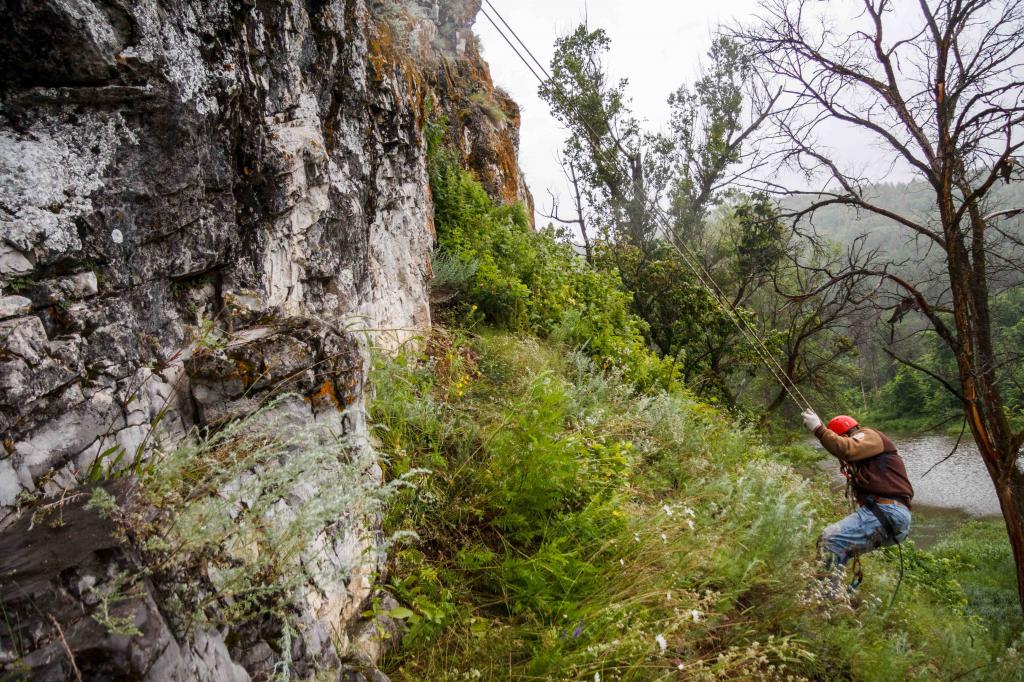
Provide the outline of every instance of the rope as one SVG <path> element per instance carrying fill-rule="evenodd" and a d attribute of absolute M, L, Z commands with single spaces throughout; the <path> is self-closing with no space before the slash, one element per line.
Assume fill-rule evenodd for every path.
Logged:
<path fill-rule="evenodd" d="M 756 330 L 740 316 L 735 307 L 728 303 L 728 299 L 711 274 L 685 243 L 677 240 L 671 229 L 670 221 L 661 207 L 652 201 L 652 206 L 671 245 L 677 252 L 733 323 L 772 376 L 800 409 L 813 409 L 810 402 L 781 366 L 758 336 Z M 482 6 L 481 11 L 488 20 L 542 86 L 552 80 L 552 76 L 489 0 L 483 1 L 508 30 L 546 78 L 541 78 L 531 64 Z M 896 542 L 900 561 L 900 568 L 896 586 L 886 609 L 891 608 L 896 600 L 904 575 L 904 559 L 901 542 Z M 853 566 L 856 574 L 854 585 L 858 585 L 864 576 L 859 557 L 855 557 Z M 596 139 L 602 138 L 586 122 L 581 115 L 577 121 Z M 615 163 L 618 170 L 629 176 L 628 168 L 619 167 L 620 159 L 619 153 L 616 149 Z M 851 507 L 855 506 L 848 477 L 847 494 Z"/>
<path fill-rule="evenodd" d="M 775 380 L 800 409 L 813 409 L 810 403 L 758 336 L 757 331 L 750 326 L 728 302 L 727 297 L 700 261 L 685 244 L 679 243 L 673 237 L 670 222 L 661 207 L 652 202 L 655 215 L 667 235 L 669 244 L 674 248 L 740 333 Z M 533 66 L 485 9 L 480 7 L 483 14 L 541 85 L 553 80 L 550 74 L 489 0 L 483 0 L 547 78 L 541 78 Z M 596 140 L 603 137 L 594 131 L 576 109 L 577 120 Z M 619 171 L 629 175 L 628 169 L 620 166 L 620 153 L 616 150 L 614 163 Z"/>

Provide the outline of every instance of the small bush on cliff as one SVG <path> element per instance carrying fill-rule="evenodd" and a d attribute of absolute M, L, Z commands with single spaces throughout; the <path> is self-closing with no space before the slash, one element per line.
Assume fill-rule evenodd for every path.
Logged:
<path fill-rule="evenodd" d="M 335 434 L 325 422 L 310 423 L 299 396 L 283 396 L 252 415 L 207 434 L 197 433 L 170 450 L 157 450 L 137 470 L 128 494 L 118 503 L 99 489 L 93 504 L 118 522 L 138 558 L 137 567 L 120 578 L 120 593 L 127 594 L 145 581 L 152 581 L 161 611 L 180 635 L 214 627 L 237 632 L 250 626 L 258 629 L 261 637 L 276 636 L 286 639 L 296 633 L 294 605 L 312 591 L 328 589 L 345 590 L 341 577 L 374 560 L 372 541 L 364 548 L 355 547 L 347 565 L 341 565 L 336 540 L 350 533 L 368 535 L 387 499 L 406 482 L 401 477 L 382 487 L 372 472 L 375 459 L 365 443 Z M 105 606 L 93 616 L 103 622 Z"/>
<path fill-rule="evenodd" d="M 522 204 L 499 205 L 492 200 L 472 174 L 461 167 L 455 152 L 435 140 L 430 145 L 430 174 L 438 248 L 445 258 L 453 258 L 474 268 L 470 285 L 462 296 L 458 311 L 464 321 L 480 320 L 512 330 L 529 331 L 543 337 L 555 335 L 573 346 L 581 346 L 605 368 L 619 367 L 631 381 L 642 387 L 671 384 L 676 373 L 671 362 L 659 359 L 645 344 L 643 322 L 629 311 L 629 297 L 614 274 L 593 269 L 550 230 L 533 232 Z"/>

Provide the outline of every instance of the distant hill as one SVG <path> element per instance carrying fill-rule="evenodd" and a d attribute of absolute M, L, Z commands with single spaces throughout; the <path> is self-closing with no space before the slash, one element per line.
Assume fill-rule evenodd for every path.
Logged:
<path fill-rule="evenodd" d="M 897 253 L 910 255 L 915 253 L 914 239 L 909 231 L 891 220 L 877 214 L 844 206 L 828 206 L 815 212 L 813 219 L 805 218 L 801 226 L 805 231 L 810 223 L 820 235 L 842 244 L 848 243 L 859 235 L 867 234 L 869 245 L 895 249 Z M 880 206 L 910 217 L 926 225 L 935 223 L 934 195 L 925 181 L 914 181 L 907 183 L 883 183 L 873 186 L 869 191 L 869 197 Z M 1018 182 L 1007 184 L 1000 182 L 993 190 L 985 210 L 990 211 L 1015 207 L 1024 207 L 1024 183 Z M 785 209 L 796 209 L 808 206 L 812 201 L 811 197 L 790 198 L 782 202 Z M 1019 217 L 1008 221 L 1006 227 L 1020 233 L 1023 222 Z M 922 256 L 925 245 L 922 241 L 918 255 Z"/>

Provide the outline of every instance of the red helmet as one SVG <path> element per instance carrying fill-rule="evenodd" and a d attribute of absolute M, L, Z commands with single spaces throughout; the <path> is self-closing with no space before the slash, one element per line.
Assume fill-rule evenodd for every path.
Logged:
<path fill-rule="evenodd" d="M 845 415 L 839 415 L 830 420 L 827 425 L 827 428 L 837 434 L 842 435 L 859 426 L 858 422 L 852 417 Z"/>

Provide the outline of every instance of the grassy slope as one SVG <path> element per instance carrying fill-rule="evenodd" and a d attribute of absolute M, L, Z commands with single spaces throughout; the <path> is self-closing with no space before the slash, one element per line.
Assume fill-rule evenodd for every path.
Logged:
<path fill-rule="evenodd" d="M 393 680 L 537 679 L 562 680 L 745 679 L 1024 679 L 1006 645 L 1021 632 L 1005 540 L 995 530 L 961 535 L 931 553 L 908 551 L 908 572 L 895 607 L 885 612 L 898 564 L 895 553 L 881 552 L 865 560 L 867 578 L 854 611 L 820 599 L 813 573 L 814 537 L 825 520 L 842 512 L 825 485 L 794 473 L 808 455 L 797 449 L 769 448 L 749 429 L 681 392 L 636 396 L 618 376 L 597 370 L 588 358 L 525 335 L 491 332 L 473 337 L 457 333 L 437 334 L 424 353 L 377 365 L 374 420 L 391 477 L 417 467 L 431 470 L 391 510 L 391 529 L 412 528 L 420 539 L 394 554 L 391 586 L 408 609 L 409 630 L 402 648 L 386 663 Z"/>

